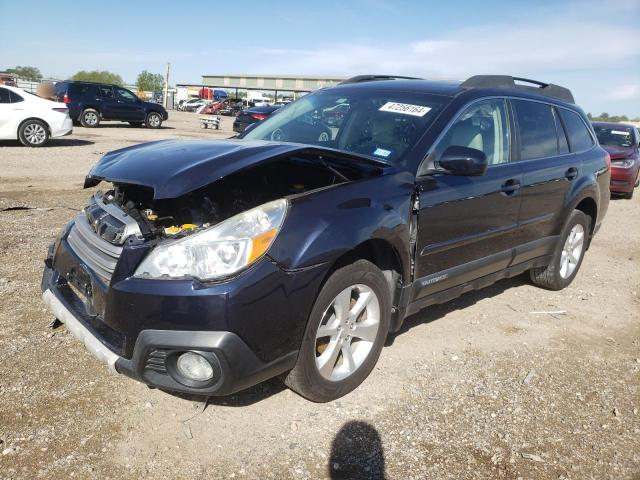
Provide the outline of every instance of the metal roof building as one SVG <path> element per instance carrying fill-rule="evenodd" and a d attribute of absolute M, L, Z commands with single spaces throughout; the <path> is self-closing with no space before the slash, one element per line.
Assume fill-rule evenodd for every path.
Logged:
<path fill-rule="evenodd" d="M 294 92 L 309 92 L 322 87 L 335 85 L 346 78 L 344 77 L 312 76 L 278 75 L 229 74 L 202 75 L 202 86 L 232 89 L 255 90 L 289 91 Z"/>

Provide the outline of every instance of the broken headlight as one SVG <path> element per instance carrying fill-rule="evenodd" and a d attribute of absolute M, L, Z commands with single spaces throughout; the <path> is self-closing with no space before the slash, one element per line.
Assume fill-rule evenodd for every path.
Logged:
<path fill-rule="evenodd" d="M 212 227 L 181 239 L 160 244 L 149 253 L 136 270 L 135 276 L 158 278 L 194 277 L 203 280 L 213 280 L 228 276 L 253 263 L 267 251 L 273 242 L 283 223 L 287 206 L 286 199 L 278 199 L 234 216 Z"/>

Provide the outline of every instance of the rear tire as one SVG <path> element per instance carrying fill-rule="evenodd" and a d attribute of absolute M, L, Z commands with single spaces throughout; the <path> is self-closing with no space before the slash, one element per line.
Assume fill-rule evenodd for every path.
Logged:
<path fill-rule="evenodd" d="M 354 263 L 336 270 L 326 282 L 315 301 L 305 332 L 296 364 L 285 379 L 285 384 L 300 395 L 314 402 L 327 402 L 338 398 L 352 391 L 366 379 L 377 362 L 389 329 L 391 309 L 391 297 L 388 284 L 381 270 L 367 260 L 359 260 Z"/>
<path fill-rule="evenodd" d="M 622 195 L 622 198 L 627 199 L 629 200 L 633 198 L 634 193 L 635 189 L 634 189 L 629 192 Z"/>
<path fill-rule="evenodd" d="M 147 116 L 145 122 L 146 127 L 148 128 L 157 129 L 161 127 L 163 121 L 162 117 L 159 113 L 155 112 L 150 112 Z"/>
<path fill-rule="evenodd" d="M 95 128 L 99 126 L 100 122 L 100 115 L 98 111 L 91 108 L 86 108 L 82 113 L 80 117 L 80 122 L 83 127 L 90 128 Z"/>
<path fill-rule="evenodd" d="M 544 267 L 539 267 L 529 270 L 531 282 L 540 287 L 551 290 L 561 290 L 568 286 L 574 279 L 582 263 L 588 242 L 591 223 L 591 218 L 579 210 L 573 210 L 562 229 L 560 238 L 550 264 Z"/>
<path fill-rule="evenodd" d="M 40 147 L 46 144 L 49 139 L 49 131 L 47 125 L 40 120 L 34 119 L 29 119 L 19 126 L 18 137 L 23 145 L 30 147 Z"/>

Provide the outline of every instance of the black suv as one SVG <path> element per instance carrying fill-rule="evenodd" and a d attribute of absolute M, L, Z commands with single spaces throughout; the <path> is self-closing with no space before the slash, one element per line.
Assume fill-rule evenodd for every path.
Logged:
<path fill-rule="evenodd" d="M 63 81 L 56 83 L 54 92 L 55 100 L 66 103 L 69 109 L 69 113 L 75 124 L 80 124 L 85 127 L 97 127 L 102 120 L 112 120 L 128 122 L 135 127 L 144 125 L 149 128 L 160 128 L 163 121 L 167 120 L 168 114 L 164 107 L 156 103 L 142 101 L 133 93 L 129 90 L 116 85 L 77 81 Z"/>
<path fill-rule="evenodd" d="M 369 375 L 390 332 L 398 332 L 405 318 L 427 307 L 526 271 L 535 285 L 558 291 L 572 282 L 609 205 L 610 160 L 569 90 L 555 85 L 502 76 L 476 76 L 460 84 L 364 75 L 309 94 L 253 127 L 241 140 L 209 141 L 163 141 L 129 147 L 108 153 L 89 172 L 84 187 L 107 183 L 106 191 L 94 194 L 77 218 L 65 227 L 47 254 L 43 279 L 44 301 L 61 321 L 114 371 L 164 389 L 206 395 L 226 395 L 280 374 L 292 389 L 313 401 L 328 401 L 350 392 Z"/>

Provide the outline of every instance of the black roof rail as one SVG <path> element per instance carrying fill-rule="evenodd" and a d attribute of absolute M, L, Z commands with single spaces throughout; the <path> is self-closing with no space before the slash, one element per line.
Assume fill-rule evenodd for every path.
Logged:
<path fill-rule="evenodd" d="M 347 79 L 339 83 L 338 85 L 342 85 L 346 84 L 366 82 L 370 81 L 389 80 L 399 79 L 412 80 L 421 80 L 421 78 L 415 77 L 402 76 L 392 75 L 359 75 Z"/>
<path fill-rule="evenodd" d="M 564 101 L 570 103 L 575 103 L 572 93 L 569 89 L 557 85 L 519 77 L 515 77 L 504 75 L 477 75 L 469 78 L 460 85 L 462 88 L 502 88 L 526 90 L 530 92 Z M 527 83 L 532 85 L 524 85 L 521 83 Z"/>

